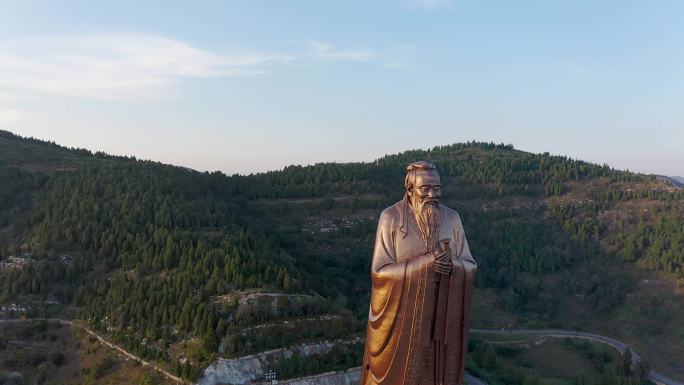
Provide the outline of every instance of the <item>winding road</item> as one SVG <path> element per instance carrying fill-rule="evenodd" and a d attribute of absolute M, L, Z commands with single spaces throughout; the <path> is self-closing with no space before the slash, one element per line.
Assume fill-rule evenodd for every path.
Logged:
<path fill-rule="evenodd" d="M 583 339 L 606 344 L 612 347 L 623 355 L 628 347 L 631 351 L 632 357 L 632 366 L 635 366 L 640 359 L 640 357 L 636 351 L 627 344 L 609 337 L 591 333 L 564 330 L 560 329 L 505 329 L 501 330 L 495 329 L 470 329 L 471 333 L 509 335 L 534 335 L 543 337 L 572 338 Z M 646 378 L 658 385 L 684 385 L 684 383 L 679 382 L 668 377 L 661 373 L 651 370 Z"/>
<path fill-rule="evenodd" d="M 471 333 L 505 335 L 533 335 L 542 337 L 571 338 L 585 339 L 606 344 L 617 350 L 620 354 L 624 354 L 628 347 L 632 351 L 632 366 L 636 365 L 640 357 L 628 344 L 612 338 L 596 334 L 576 331 L 571 331 L 559 329 L 471 329 Z M 12 323 L 42 321 L 54 322 L 78 328 L 98 339 L 104 345 L 117 351 L 127 357 L 141 363 L 141 365 L 150 367 L 157 371 L 167 378 L 180 384 L 192 384 L 172 374 L 161 367 L 143 359 L 134 354 L 127 351 L 121 347 L 110 342 L 90 329 L 77 323 L 68 320 L 52 318 L 47 319 L 0 319 L 0 324 L 5 323 Z M 668 377 L 661 373 L 651 370 L 646 378 L 658 385 L 684 385 L 684 383 L 679 382 Z M 483 380 L 466 373 L 466 378 L 469 385 L 488 385 Z"/>
<path fill-rule="evenodd" d="M 468 385 L 489 385 L 481 379 L 470 374 L 466 372 L 464 376 L 465 379 Z"/>

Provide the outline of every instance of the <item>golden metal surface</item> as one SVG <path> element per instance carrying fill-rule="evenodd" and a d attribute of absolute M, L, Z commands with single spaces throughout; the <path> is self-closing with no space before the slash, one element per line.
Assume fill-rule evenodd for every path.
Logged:
<path fill-rule="evenodd" d="M 429 162 L 417 162 L 408 166 L 405 182 L 406 194 L 402 200 L 384 210 L 379 219 L 371 267 L 372 288 L 361 380 L 361 385 L 463 385 L 464 360 L 467 349 L 471 294 L 477 265 L 470 252 L 461 221 L 457 212 L 439 203 L 441 184 L 436 168 Z"/>

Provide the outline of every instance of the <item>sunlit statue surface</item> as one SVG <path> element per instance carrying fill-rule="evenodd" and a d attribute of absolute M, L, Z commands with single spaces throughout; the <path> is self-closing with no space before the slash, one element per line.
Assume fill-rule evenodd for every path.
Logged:
<path fill-rule="evenodd" d="M 470 253 L 460 218 L 457 212 L 439 203 L 441 192 L 441 184 L 438 172 L 432 163 L 422 161 L 408 165 L 405 181 L 406 194 L 402 200 L 383 211 L 378 224 L 371 267 L 372 291 L 360 385 L 463 385 L 464 360 L 467 350 L 471 294 L 477 265 Z"/>

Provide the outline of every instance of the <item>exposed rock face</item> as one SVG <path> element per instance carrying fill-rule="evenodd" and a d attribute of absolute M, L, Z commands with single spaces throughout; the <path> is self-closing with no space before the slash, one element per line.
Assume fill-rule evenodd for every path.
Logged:
<path fill-rule="evenodd" d="M 291 357 L 295 352 L 304 357 L 314 354 L 329 352 L 336 344 L 343 343 L 358 343 L 360 339 L 347 341 L 325 342 L 298 346 L 289 348 L 277 349 L 235 359 L 219 359 L 205 369 L 202 377 L 197 383 L 197 385 L 224 385 L 228 384 L 233 385 L 258 383 L 258 381 L 263 381 L 265 371 L 268 370 L 268 361 Z M 330 382 L 331 385 L 346 385 L 348 382 Z M 326 382 L 315 382 L 322 384 L 329 384 Z"/>
<path fill-rule="evenodd" d="M 246 384 L 252 382 L 258 378 L 263 378 L 266 358 L 264 356 L 261 360 L 258 356 L 247 356 L 239 359 L 229 360 L 219 359 L 206 368 L 202 377 L 196 385 L 242 384 Z"/>

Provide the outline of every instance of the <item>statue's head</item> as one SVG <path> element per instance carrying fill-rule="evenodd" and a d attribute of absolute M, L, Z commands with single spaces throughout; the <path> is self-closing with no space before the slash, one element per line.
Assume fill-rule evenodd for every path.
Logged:
<path fill-rule="evenodd" d="M 439 233 L 439 202 L 441 195 L 441 183 L 439 174 L 434 164 L 426 161 L 421 161 L 410 164 L 407 168 L 407 173 L 405 179 L 406 194 L 408 198 L 411 209 L 415 217 L 420 234 L 428 250 L 432 250 L 437 241 L 437 237 Z"/>
<path fill-rule="evenodd" d="M 421 206 L 424 204 L 434 204 L 438 205 L 441 194 L 441 183 L 439 174 L 436 167 L 431 162 L 423 161 L 419 161 L 411 164 L 407 167 L 407 171 L 405 179 L 405 184 L 406 192 L 413 206 Z"/>

